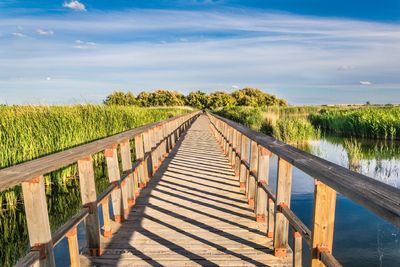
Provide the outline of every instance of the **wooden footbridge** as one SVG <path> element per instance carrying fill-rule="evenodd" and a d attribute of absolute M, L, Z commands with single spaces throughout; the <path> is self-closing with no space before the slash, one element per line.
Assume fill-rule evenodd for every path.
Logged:
<path fill-rule="evenodd" d="M 0 189 L 4 190 L 18 184 L 22 185 L 31 251 L 18 262 L 18 266 L 55 266 L 53 248 L 63 239 L 67 237 L 71 266 L 302 266 L 302 252 L 304 243 L 311 252 L 311 262 L 303 262 L 308 266 L 341 266 L 332 253 L 334 230 L 336 191 L 369 209 L 395 225 L 400 227 L 400 190 L 306 153 L 263 134 L 255 132 L 239 124 L 209 113 L 197 112 L 144 126 L 110 137 L 5 169 L 0 170 Z M 64 225 L 52 233 L 49 223 L 43 175 L 76 162 L 78 163 L 82 209 Z M 313 220 L 310 230 L 290 209 L 292 167 L 298 168 L 315 178 L 314 207 Z M 105 155 L 110 185 L 104 192 L 96 194 L 92 155 L 102 151 Z M 269 160 L 272 154 L 279 156 L 276 191 L 269 188 Z M 77 226 L 84 221 L 86 244 L 78 244 Z M 289 247 L 289 237 L 294 239 Z"/>

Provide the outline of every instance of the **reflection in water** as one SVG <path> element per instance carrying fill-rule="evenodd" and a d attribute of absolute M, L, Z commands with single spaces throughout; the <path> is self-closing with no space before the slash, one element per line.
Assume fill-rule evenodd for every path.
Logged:
<path fill-rule="evenodd" d="M 362 267 L 373 266 L 400 266 L 400 230 L 369 211 L 338 194 L 336 210 L 334 243 L 333 254 L 344 266 L 358 266 Z M 355 140 L 358 151 L 358 172 L 398 188 L 400 187 L 400 177 L 399 173 L 400 159 L 400 143 L 390 142 L 391 143 L 377 141 Z M 293 175 L 291 207 L 303 222 L 311 228 L 313 202 L 314 182 L 313 178 L 294 167 Z M 310 142 L 307 150 L 313 154 L 345 167 L 352 168 L 350 156 L 356 153 L 346 150 L 345 139 L 327 137 L 320 140 Z M 270 175 L 272 188 L 276 187 L 277 158 L 273 157 L 271 161 Z M 305 267 L 309 264 L 309 252 L 304 248 L 303 253 Z"/>

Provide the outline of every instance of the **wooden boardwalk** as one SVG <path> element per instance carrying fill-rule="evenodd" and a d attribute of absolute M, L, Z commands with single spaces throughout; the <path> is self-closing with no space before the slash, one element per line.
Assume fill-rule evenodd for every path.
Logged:
<path fill-rule="evenodd" d="M 102 256 L 96 257 L 80 255 L 80 266 L 244 266 L 291 266 L 292 262 L 291 251 L 284 258 L 274 257 L 272 239 L 266 237 L 266 225 L 255 221 L 254 211 L 250 208 L 244 195 L 239 188 L 239 182 L 211 131 L 209 119 L 203 115 L 198 118 L 164 161 L 147 186 L 141 192 L 130 212 L 128 219 L 121 224 L 113 222 L 113 234 L 111 238 L 105 239 Z"/>

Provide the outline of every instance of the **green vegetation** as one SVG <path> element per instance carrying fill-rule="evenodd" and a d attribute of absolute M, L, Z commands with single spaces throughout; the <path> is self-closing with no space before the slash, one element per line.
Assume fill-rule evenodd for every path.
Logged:
<path fill-rule="evenodd" d="M 182 108 L 149 108 L 91 105 L 76 106 L 0 106 L 0 169 L 19 163 L 105 137 L 145 124 L 165 119 L 169 117 L 186 113 L 191 110 Z M 28 242 L 21 188 L 18 186 L 0 193 L 0 248 L 0 266 L 12 266 L 18 258 L 25 254 L 28 247 Z M 77 176 L 77 165 L 73 164 L 55 172 L 45 175 L 46 192 L 50 223 L 53 231 L 79 210 L 81 206 L 79 187 Z M 102 153 L 98 153 L 93 156 L 95 171 L 97 192 L 103 191 L 108 184 L 106 174 L 104 158 Z"/>
<path fill-rule="evenodd" d="M 242 106 L 262 107 L 273 106 L 287 106 L 287 102 L 285 100 L 277 98 L 276 96 L 268 94 L 259 89 L 253 88 L 245 88 L 234 91 L 231 95 L 225 92 L 219 91 L 208 94 L 201 91 L 194 91 L 185 96 L 175 91 L 163 90 L 158 90 L 154 92 L 140 92 L 136 98 L 131 92 L 126 93 L 118 91 L 114 92 L 108 96 L 103 102 L 107 105 L 124 105 L 128 106 L 133 105 L 144 107 L 157 106 L 179 106 L 188 105 L 196 108 L 217 110 L 225 107 Z"/>
<path fill-rule="evenodd" d="M 251 128 L 273 136 L 287 143 L 301 144 L 309 140 L 318 138 L 320 134 L 319 130 L 314 128 L 310 122 L 305 117 L 289 116 L 279 116 L 283 112 L 279 109 L 274 109 L 277 113 L 271 113 L 268 108 L 240 107 L 228 107 L 216 112 L 220 115 L 245 125 Z"/>
<path fill-rule="evenodd" d="M 316 126 L 321 128 L 322 130 L 343 136 L 368 138 L 377 139 L 400 139 L 400 107 L 367 107 L 369 108 L 341 110 L 322 110 L 317 114 L 310 115 L 311 122 Z"/>
<path fill-rule="evenodd" d="M 262 126 L 263 122 L 263 114 L 261 109 L 259 108 L 247 107 L 232 107 L 230 108 L 225 108 L 217 112 L 215 112 L 219 115 L 229 119 L 235 121 L 255 130 L 259 130 Z"/>

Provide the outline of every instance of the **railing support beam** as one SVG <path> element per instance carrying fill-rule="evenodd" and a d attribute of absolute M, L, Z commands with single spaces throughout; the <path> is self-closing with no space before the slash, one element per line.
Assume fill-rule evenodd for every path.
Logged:
<path fill-rule="evenodd" d="M 336 205 L 336 191 L 331 188 L 325 184 L 315 179 L 314 204 L 313 226 L 312 233 L 311 262 L 311 267 L 321 267 L 325 265 L 319 259 L 318 251 L 322 249 L 331 253 L 332 253 L 333 238 L 334 232 L 335 209 Z"/>
<path fill-rule="evenodd" d="M 39 250 L 41 255 L 39 264 L 42 266 L 55 266 L 52 240 L 46 198 L 43 175 L 22 183 L 22 188 L 24 200 L 25 211 L 29 237 L 30 246 L 32 250 Z"/>

